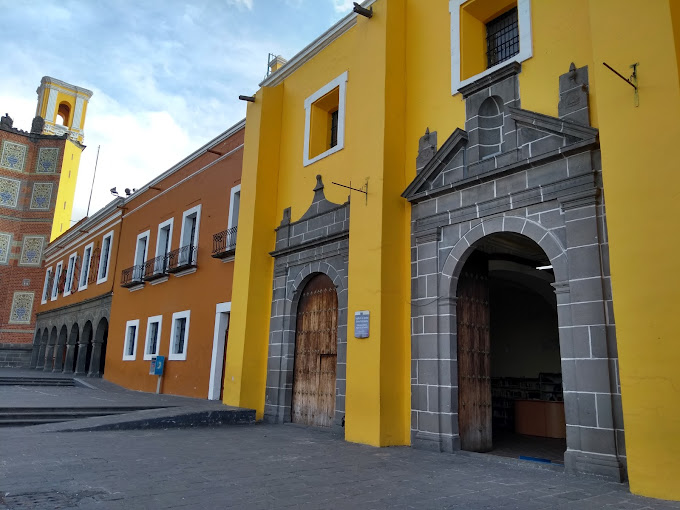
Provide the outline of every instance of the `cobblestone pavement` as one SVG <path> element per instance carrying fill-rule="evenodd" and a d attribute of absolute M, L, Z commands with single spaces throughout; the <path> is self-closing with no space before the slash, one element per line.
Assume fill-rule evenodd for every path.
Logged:
<path fill-rule="evenodd" d="M 407 509 L 449 508 L 454 509 L 680 509 L 680 504 L 638 497 L 630 494 L 627 486 L 584 476 L 571 476 L 515 460 L 495 461 L 486 456 L 435 453 L 403 447 L 380 449 L 348 443 L 329 432 L 289 425 L 258 425 L 210 428 L 138 431 L 47 433 L 29 428 L 0 428 L 0 509 L 71 509 L 242 508 Z"/>

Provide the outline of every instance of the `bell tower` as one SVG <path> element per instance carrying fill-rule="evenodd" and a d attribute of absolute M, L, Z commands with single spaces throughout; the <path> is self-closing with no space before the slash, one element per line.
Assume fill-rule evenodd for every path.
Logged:
<path fill-rule="evenodd" d="M 36 115 L 42 117 L 45 122 L 42 134 L 62 135 L 67 132 L 70 140 L 82 144 L 84 137 L 83 132 L 88 103 L 93 93 L 88 90 L 45 75 L 37 90 L 38 100 Z"/>

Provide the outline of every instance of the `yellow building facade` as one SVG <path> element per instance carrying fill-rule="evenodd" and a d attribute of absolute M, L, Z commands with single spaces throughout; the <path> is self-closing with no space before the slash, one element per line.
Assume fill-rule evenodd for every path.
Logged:
<path fill-rule="evenodd" d="M 680 110 L 680 10 L 669 0 L 656 0 L 632 10 L 610 0 L 541 1 L 531 0 L 381 0 L 364 2 L 371 15 L 350 14 L 263 81 L 247 111 L 239 236 L 223 402 L 255 409 L 262 419 L 343 427 L 346 440 L 375 446 L 410 445 L 447 450 L 489 451 L 493 447 L 466 447 L 463 420 L 465 402 L 461 367 L 465 301 L 491 302 L 491 318 L 477 330 L 491 332 L 491 348 L 476 346 L 469 351 L 490 356 L 491 371 L 472 377 L 491 381 L 475 406 L 483 407 L 490 440 L 493 396 L 493 436 L 503 413 L 495 402 L 504 400 L 512 380 L 536 386 L 536 396 L 522 389 L 517 400 L 564 402 L 554 438 L 564 441 L 563 459 L 568 469 L 629 479 L 633 493 L 678 500 L 679 452 L 671 439 L 680 427 L 680 411 L 672 405 L 677 378 L 671 365 L 678 350 L 673 334 L 671 307 L 680 300 L 674 276 L 651 273 L 673 257 L 668 225 L 677 214 L 672 192 L 677 164 L 663 150 L 680 132 L 680 123 L 668 113 Z M 533 327 L 540 320 L 518 325 L 493 301 L 527 295 L 532 284 L 538 296 L 550 284 L 545 339 L 535 339 L 545 356 L 533 373 L 511 366 L 502 374 L 496 346 L 503 345 L 508 359 L 520 348 L 503 331 Z M 465 295 L 464 282 L 479 257 L 492 286 L 484 298 Z M 334 330 L 333 344 L 304 342 Z M 627 78 L 639 63 L 629 84 L 602 65 L 603 61 Z M 514 404 L 515 428 L 524 411 Z M 514 274 L 524 274 L 520 292 Z"/>

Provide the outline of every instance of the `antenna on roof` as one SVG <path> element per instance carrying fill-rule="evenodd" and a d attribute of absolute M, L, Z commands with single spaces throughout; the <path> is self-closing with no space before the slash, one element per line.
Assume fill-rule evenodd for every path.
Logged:
<path fill-rule="evenodd" d="M 86 214 L 86 217 L 89 217 L 89 213 L 94 184 L 95 180 L 98 161 L 98 158 L 100 150 L 100 146 L 99 144 L 98 148 L 95 165 L 90 195 L 89 197 L 88 206 Z M 115 188 L 112 189 L 115 190 Z"/>

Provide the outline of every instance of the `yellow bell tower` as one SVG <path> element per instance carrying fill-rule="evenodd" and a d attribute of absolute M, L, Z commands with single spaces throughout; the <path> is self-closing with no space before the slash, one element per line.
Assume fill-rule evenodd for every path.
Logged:
<path fill-rule="evenodd" d="M 61 171 L 50 242 L 69 229 L 72 212 L 80 159 L 81 154 L 84 148 L 84 126 L 89 100 L 93 93 L 86 89 L 72 85 L 52 77 L 44 76 L 37 90 L 38 100 L 36 115 L 44 119 L 43 134 L 55 135 L 60 136 L 68 134 L 62 161 Z"/>

